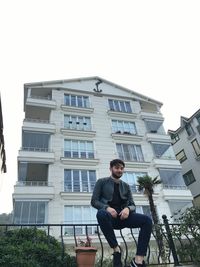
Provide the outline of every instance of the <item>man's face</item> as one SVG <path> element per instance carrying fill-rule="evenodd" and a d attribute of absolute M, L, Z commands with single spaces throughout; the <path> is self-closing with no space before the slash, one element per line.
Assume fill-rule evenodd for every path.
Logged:
<path fill-rule="evenodd" d="M 119 179 L 123 174 L 124 170 L 124 166 L 120 164 L 117 165 L 110 168 L 111 174 L 114 178 Z"/>

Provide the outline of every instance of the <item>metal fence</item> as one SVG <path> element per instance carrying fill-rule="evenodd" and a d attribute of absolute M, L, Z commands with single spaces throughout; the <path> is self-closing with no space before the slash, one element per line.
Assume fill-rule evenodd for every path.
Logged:
<path fill-rule="evenodd" d="M 98 266 L 105 267 L 104 264 L 105 259 L 111 259 L 111 255 L 112 251 L 109 247 L 102 233 L 98 224 L 0 224 L 1 231 L 5 232 L 5 231 L 27 227 L 34 227 L 46 231 L 48 237 L 53 236 L 57 238 L 62 244 L 62 256 L 66 250 L 70 254 L 74 255 L 74 247 L 79 245 L 79 240 L 91 240 L 91 245 L 98 248 L 96 260 L 98 261 Z M 146 262 L 150 265 L 154 266 L 158 265 L 171 264 L 178 266 L 184 263 L 194 263 L 194 258 L 186 253 L 184 257 L 184 249 L 187 244 L 191 246 L 193 245 L 193 238 L 189 232 L 184 235 L 177 234 L 181 224 L 169 224 L 167 217 L 163 214 L 163 224 L 155 225 L 152 231 L 151 239 L 149 245 L 146 258 Z M 131 259 L 136 251 L 138 234 L 139 234 L 139 229 L 124 229 L 122 230 L 117 230 L 116 235 L 122 249 L 124 266 L 128 267 Z M 189 227 L 191 229 L 199 231 L 199 225 L 194 225 Z"/>

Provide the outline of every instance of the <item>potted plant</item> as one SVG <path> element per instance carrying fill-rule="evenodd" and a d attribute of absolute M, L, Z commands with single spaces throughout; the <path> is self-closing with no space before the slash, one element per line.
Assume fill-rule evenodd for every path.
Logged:
<path fill-rule="evenodd" d="M 83 239 L 82 241 L 79 237 L 78 240 L 78 246 L 75 247 L 76 256 L 77 266 L 80 267 L 94 267 L 95 265 L 95 258 L 97 250 L 98 249 L 92 246 L 91 245 L 91 239 L 88 235 L 85 242 Z"/>

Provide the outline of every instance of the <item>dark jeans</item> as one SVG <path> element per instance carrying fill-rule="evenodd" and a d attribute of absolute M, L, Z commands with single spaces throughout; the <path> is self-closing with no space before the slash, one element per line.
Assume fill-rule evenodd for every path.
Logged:
<path fill-rule="evenodd" d="M 121 220 L 119 216 L 117 218 L 113 218 L 110 213 L 105 210 L 101 209 L 97 211 L 97 219 L 100 227 L 107 241 L 111 248 L 113 248 L 117 246 L 118 245 L 114 231 L 114 229 L 119 230 L 119 229 L 128 228 L 140 228 L 136 255 L 145 256 L 147 251 L 148 244 L 150 239 L 152 227 L 152 222 L 151 218 L 145 215 L 133 212 L 130 212 L 129 216 L 126 220 Z"/>

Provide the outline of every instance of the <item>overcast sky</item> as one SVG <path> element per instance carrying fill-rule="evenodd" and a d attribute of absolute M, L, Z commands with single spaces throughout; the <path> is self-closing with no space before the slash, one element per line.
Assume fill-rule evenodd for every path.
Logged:
<path fill-rule="evenodd" d="M 93 76 L 99 76 L 113 82 L 155 99 L 163 103 L 162 112 L 165 119 L 165 129 L 177 129 L 180 124 L 180 116 L 189 117 L 200 108 L 200 1 L 169 0 L 165 1 L 159 0 L 155 1 L 150 0 L 144 1 L 125 0 L 121 1 L 115 0 L 54 0 L 1 0 L 0 5 L 0 88 L 3 110 L 5 143 L 8 173 L 0 175 L 0 213 L 12 211 L 12 194 L 17 177 L 17 156 L 21 143 L 21 129 L 23 117 L 23 83 Z"/>

